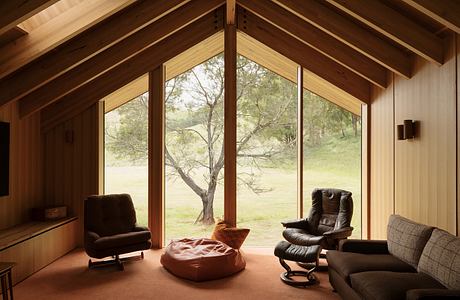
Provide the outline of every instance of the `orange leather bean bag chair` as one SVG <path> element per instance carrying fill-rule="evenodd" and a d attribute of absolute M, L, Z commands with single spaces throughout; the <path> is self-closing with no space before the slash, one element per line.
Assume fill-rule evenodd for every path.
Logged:
<path fill-rule="evenodd" d="M 195 281 L 203 281 L 216 279 L 225 277 L 238 272 L 245 268 L 246 263 L 239 251 L 228 246 L 222 242 L 210 239 L 203 238 L 199 239 L 182 239 L 173 241 L 166 247 L 165 252 L 161 257 L 160 263 L 171 273 L 179 277 Z"/>

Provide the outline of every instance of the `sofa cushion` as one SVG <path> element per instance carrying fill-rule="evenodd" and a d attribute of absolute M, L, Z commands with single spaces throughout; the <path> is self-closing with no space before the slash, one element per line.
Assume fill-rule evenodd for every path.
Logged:
<path fill-rule="evenodd" d="M 413 289 L 446 289 L 439 282 L 427 275 L 422 273 L 407 273 L 383 271 L 372 271 L 370 272 L 366 272 L 351 274 L 350 276 L 352 288 L 365 299 L 386 300 L 406 300 L 406 292 Z"/>
<path fill-rule="evenodd" d="M 388 222 L 387 239 L 389 253 L 395 256 L 401 260 L 411 265 L 416 269 L 421 255 L 421 254 L 434 228 L 432 227 L 417 223 L 397 215 L 391 215 Z"/>
<path fill-rule="evenodd" d="M 434 278 L 450 289 L 460 289 L 460 238 L 452 235 L 445 231 L 436 229 L 433 232 L 424 249 L 421 256 L 418 267 L 418 271 L 426 273 Z"/>
<path fill-rule="evenodd" d="M 342 252 L 333 250 L 327 251 L 327 260 L 329 268 L 333 269 L 343 278 L 348 282 L 351 282 L 349 276 L 354 273 L 369 271 L 384 271 L 407 272 L 413 272 L 417 271 L 413 267 L 389 254 L 364 254 L 348 252 Z"/>
<path fill-rule="evenodd" d="M 132 232 L 103 237 L 96 240 L 92 246 L 95 249 L 107 249 L 121 247 L 133 244 L 141 243 L 149 241 L 151 237 L 150 231 L 139 231 L 137 232 Z"/>

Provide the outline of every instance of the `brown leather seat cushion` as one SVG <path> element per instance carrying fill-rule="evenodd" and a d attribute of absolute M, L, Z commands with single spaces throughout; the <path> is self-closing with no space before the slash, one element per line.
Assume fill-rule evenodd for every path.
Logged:
<path fill-rule="evenodd" d="M 208 239 L 183 239 L 172 241 L 166 248 L 164 253 L 161 257 L 160 262 L 168 271 L 177 276 L 195 281 L 201 281 L 217 279 L 231 275 L 244 269 L 246 264 L 240 252 L 219 241 Z"/>
<path fill-rule="evenodd" d="M 150 231 L 139 231 L 137 232 L 132 232 L 102 237 L 96 240 L 93 245 L 93 249 L 107 249 L 111 248 L 124 247 L 132 244 L 136 244 L 146 242 L 150 240 L 151 236 Z"/>
<path fill-rule="evenodd" d="M 350 275 L 351 283 L 352 288 L 365 299 L 386 300 L 390 299 L 393 300 L 405 300 L 407 291 L 414 289 L 446 289 L 444 286 L 434 279 L 427 275 L 422 273 L 407 273 L 383 271 L 372 271 L 353 274 Z"/>
<path fill-rule="evenodd" d="M 408 264 L 400 260 L 389 254 L 364 254 L 348 252 L 343 252 L 331 250 L 326 253 L 329 268 L 333 269 L 350 284 L 350 275 L 356 273 L 370 271 L 383 271 L 406 272 L 416 272 L 416 270 Z"/>
<path fill-rule="evenodd" d="M 319 236 L 310 234 L 307 230 L 296 228 L 288 228 L 283 231 L 283 237 L 289 242 L 294 244 L 303 246 L 322 245 L 322 241 L 326 239 L 325 238 L 324 236 L 320 235 Z"/>

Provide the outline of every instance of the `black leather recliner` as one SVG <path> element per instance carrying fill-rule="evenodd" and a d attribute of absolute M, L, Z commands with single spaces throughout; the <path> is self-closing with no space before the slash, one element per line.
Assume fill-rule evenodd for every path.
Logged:
<path fill-rule="evenodd" d="M 283 232 L 283 237 L 289 242 L 293 244 L 306 246 L 315 245 L 320 245 L 323 249 L 334 250 L 338 248 L 338 242 L 349 237 L 352 233 L 353 229 L 350 225 L 353 213 L 353 206 L 352 193 L 350 192 L 338 189 L 315 189 L 312 193 L 312 207 L 307 218 L 293 221 L 282 222 L 283 226 L 287 228 Z"/>
<path fill-rule="evenodd" d="M 115 260 L 96 262 L 89 261 L 89 268 L 110 264 L 118 264 L 119 268 L 123 271 L 123 266 L 122 262 L 131 258 L 120 259 L 119 255 L 136 251 L 140 251 L 150 249 L 151 245 L 151 233 L 147 227 L 138 226 L 136 223 L 136 214 L 131 197 L 127 194 L 115 194 L 111 195 L 90 196 L 86 199 L 84 205 L 84 245 L 86 252 L 90 257 L 100 259 L 111 256 Z M 142 252 L 140 258 L 144 257 Z"/>

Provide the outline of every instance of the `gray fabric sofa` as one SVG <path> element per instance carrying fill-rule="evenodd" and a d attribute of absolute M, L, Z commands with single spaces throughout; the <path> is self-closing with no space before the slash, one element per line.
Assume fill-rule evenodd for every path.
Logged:
<path fill-rule="evenodd" d="M 356 299 L 391 300 L 405 299 L 409 300 L 460 299 L 460 238 L 439 229 L 414 222 L 397 215 L 392 215 L 389 220 L 387 241 L 363 240 L 345 240 L 341 242 L 338 251 L 330 250 L 327 254 L 329 277 L 330 283 L 343 299 Z"/>

